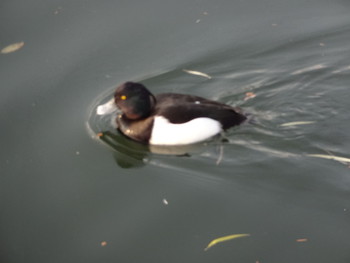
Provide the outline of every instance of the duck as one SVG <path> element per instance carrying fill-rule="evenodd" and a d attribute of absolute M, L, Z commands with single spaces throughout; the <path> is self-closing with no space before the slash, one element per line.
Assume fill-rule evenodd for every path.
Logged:
<path fill-rule="evenodd" d="M 234 126 L 241 125 L 247 118 L 240 110 L 228 105 L 201 97 L 193 95 L 173 93 L 164 93 L 153 95 L 143 84 L 129 81 L 118 86 L 114 94 L 114 102 L 116 106 L 121 112 L 116 118 L 117 129 L 124 135 L 132 140 L 151 145 L 165 145 L 169 146 L 193 144 L 208 140 L 213 137 Z"/>

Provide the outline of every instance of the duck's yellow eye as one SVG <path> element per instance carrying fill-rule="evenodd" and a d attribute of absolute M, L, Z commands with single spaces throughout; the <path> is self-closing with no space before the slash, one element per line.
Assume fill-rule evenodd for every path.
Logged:
<path fill-rule="evenodd" d="M 122 100 L 126 100 L 128 98 L 124 95 L 121 95 L 120 98 Z"/>

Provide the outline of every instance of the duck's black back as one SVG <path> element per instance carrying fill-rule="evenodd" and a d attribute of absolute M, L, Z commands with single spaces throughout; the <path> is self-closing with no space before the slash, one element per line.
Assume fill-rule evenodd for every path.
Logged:
<path fill-rule="evenodd" d="M 206 117 L 214 119 L 218 121 L 222 124 L 223 129 L 227 129 L 233 126 L 238 125 L 247 119 L 243 114 L 239 113 L 239 110 L 228 105 L 223 104 L 219 102 L 208 100 L 201 97 L 188 95 L 167 93 L 157 95 L 156 98 L 157 103 L 153 115 L 160 115 L 165 117 L 172 123 L 183 123 L 199 117 Z"/>

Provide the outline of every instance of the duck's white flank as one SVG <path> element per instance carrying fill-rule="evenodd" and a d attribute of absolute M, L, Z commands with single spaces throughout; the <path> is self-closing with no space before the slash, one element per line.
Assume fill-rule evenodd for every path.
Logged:
<path fill-rule="evenodd" d="M 175 124 L 171 123 L 165 118 L 157 115 L 154 119 L 154 123 L 150 140 L 149 144 L 160 145 L 181 145 L 194 143 L 202 141 L 207 139 L 221 132 L 222 128 L 220 123 L 217 121 L 209 118 L 203 117 L 194 119 L 188 122 L 180 124 Z"/>

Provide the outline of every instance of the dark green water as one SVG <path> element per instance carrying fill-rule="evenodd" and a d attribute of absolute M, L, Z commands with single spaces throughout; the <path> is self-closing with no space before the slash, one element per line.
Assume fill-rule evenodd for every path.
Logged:
<path fill-rule="evenodd" d="M 0 181 L 0 262 L 8 263 L 33 262 L 252 262 L 350 262 L 350 171 L 347 163 L 307 156 L 311 154 L 335 155 L 350 158 L 349 90 L 350 82 L 350 5 L 345 1 L 166 1 L 34 1 L 4 1 L 0 6 L 0 49 L 10 44 L 23 41 L 25 46 L 13 53 L 0 55 L 1 96 L 0 101 L 1 138 Z M 188 156 L 164 155 L 150 151 L 119 136 L 114 137 L 115 150 L 94 137 L 95 133 L 110 129 L 109 120 L 95 116 L 96 107 L 111 95 L 115 86 L 127 80 L 141 80 L 153 93 L 168 92 L 189 93 L 239 106 L 252 116 L 251 122 L 229 131 L 224 143 L 217 139 L 188 150 Z M 221 243 L 204 252 L 210 241 L 218 237 L 248 232 L 249 237 Z M 183 69 L 200 71 L 210 75 L 211 79 L 188 74 Z M 288 122 L 309 122 L 302 125 L 282 126 Z M 247 92 L 253 92 L 257 97 L 244 101 Z"/>

